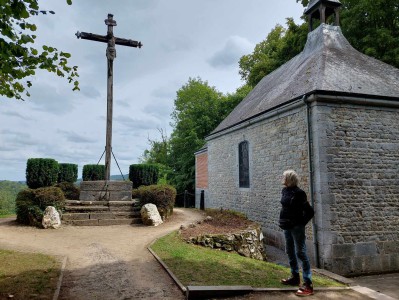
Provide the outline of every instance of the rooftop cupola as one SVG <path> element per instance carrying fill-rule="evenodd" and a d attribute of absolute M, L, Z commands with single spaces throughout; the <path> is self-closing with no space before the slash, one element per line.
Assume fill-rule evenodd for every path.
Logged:
<path fill-rule="evenodd" d="M 305 9 L 304 14 L 307 15 L 309 23 L 309 31 L 313 31 L 313 19 L 319 19 L 321 24 L 327 24 L 327 21 L 330 16 L 334 15 L 334 25 L 339 27 L 339 9 L 342 4 L 341 4 L 339 0 L 310 0 L 307 8 Z"/>

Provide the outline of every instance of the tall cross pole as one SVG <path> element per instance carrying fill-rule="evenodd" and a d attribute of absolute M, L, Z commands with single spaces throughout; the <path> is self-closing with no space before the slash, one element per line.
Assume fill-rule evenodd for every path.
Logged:
<path fill-rule="evenodd" d="M 113 61 L 116 57 L 116 53 L 115 44 L 132 47 L 141 48 L 143 43 L 136 41 L 128 39 L 118 38 L 113 35 L 113 27 L 117 25 L 115 20 L 113 20 L 113 15 L 108 13 L 108 17 L 109 18 L 105 19 L 105 23 L 108 27 L 106 36 L 83 32 L 77 32 L 76 35 L 79 38 L 95 41 L 107 43 L 106 55 L 108 63 L 107 80 L 107 123 L 106 127 L 105 168 L 105 180 L 109 181 L 110 179 L 111 156 L 112 152 L 112 126 L 113 104 Z"/>

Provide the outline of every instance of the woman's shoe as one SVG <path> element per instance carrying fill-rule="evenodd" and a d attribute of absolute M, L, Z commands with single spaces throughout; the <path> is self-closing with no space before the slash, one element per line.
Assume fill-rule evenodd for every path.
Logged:
<path fill-rule="evenodd" d="M 298 290 L 295 294 L 298 296 L 309 296 L 314 294 L 313 289 L 313 284 L 311 283 L 304 283 Z"/>
<path fill-rule="evenodd" d="M 286 285 L 299 286 L 300 284 L 300 278 L 299 274 L 292 274 L 292 276 L 286 279 L 282 279 L 281 282 L 282 284 Z"/>

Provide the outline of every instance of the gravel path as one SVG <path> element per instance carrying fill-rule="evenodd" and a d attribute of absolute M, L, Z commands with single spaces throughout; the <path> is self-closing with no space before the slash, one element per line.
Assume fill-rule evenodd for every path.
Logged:
<path fill-rule="evenodd" d="M 67 257 L 67 263 L 59 299 L 66 300 L 85 299 L 168 299 L 172 300 L 184 299 L 184 296 L 167 274 L 146 248 L 153 240 L 179 228 L 183 224 L 188 224 L 204 218 L 199 211 L 191 209 L 175 209 L 173 217 L 165 223 L 156 227 L 147 227 L 138 225 L 132 226 L 127 225 L 100 227 L 95 226 L 91 227 L 65 226 L 57 230 L 46 230 L 17 225 L 15 221 L 4 219 L 0 221 L 0 248 L 31 252 L 37 252 Z"/>

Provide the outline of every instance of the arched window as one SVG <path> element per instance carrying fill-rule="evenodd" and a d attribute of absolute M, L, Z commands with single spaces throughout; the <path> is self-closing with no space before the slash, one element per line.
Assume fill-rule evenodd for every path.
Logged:
<path fill-rule="evenodd" d="M 248 188 L 250 187 L 249 166 L 249 143 L 246 141 L 244 141 L 239 144 L 239 187 L 242 188 Z"/>

